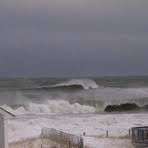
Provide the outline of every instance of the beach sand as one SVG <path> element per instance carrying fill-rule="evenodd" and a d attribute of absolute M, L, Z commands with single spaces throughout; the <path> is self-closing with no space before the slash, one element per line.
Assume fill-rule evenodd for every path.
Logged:
<path fill-rule="evenodd" d="M 103 138 L 85 137 L 84 140 L 85 143 L 85 147 L 83 148 L 110 148 L 108 147 L 113 148 L 133 148 L 135 147 L 131 144 L 131 140 L 126 138 Z M 59 144 L 48 139 L 36 138 L 30 138 L 32 139 L 21 140 L 23 141 L 16 142 L 9 144 L 9 147 L 12 148 L 41 148 L 41 144 L 46 145 L 51 147 L 53 146 L 57 146 L 59 148 L 66 148 L 67 147 L 62 145 L 61 147 L 59 145 Z"/>
<path fill-rule="evenodd" d="M 41 133 L 42 128 L 45 127 L 50 128 L 54 128 L 61 131 L 79 136 L 83 136 L 85 146 L 92 148 L 133 148 L 132 143 L 131 145 L 131 140 L 128 135 L 129 134 L 129 130 L 131 127 L 138 126 L 143 126 L 147 125 L 148 118 L 147 113 L 132 113 L 130 114 L 126 113 L 124 114 L 93 114 L 71 115 L 65 115 L 47 116 L 43 115 L 31 116 L 27 117 L 23 115 L 19 116 L 15 119 L 11 120 L 8 121 L 8 135 L 9 143 L 13 143 L 17 141 L 22 141 L 22 139 L 26 139 L 34 137 L 39 137 Z M 18 142 L 14 144 L 10 144 L 10 148 L 17 148 L 21 145 L 21 148 L 23 148 L 21 143 Z M 109 136 L 110 137 L 106 138 L 106 133 L 107 129 L 109 132 Z M 39 139 L 35 140 L 35 144 L 41 143 Z M 84 137 L 83 134 L 84 130 L 86 134 Z M 17 145 L 18 147 L 14 147 L 14 145 L 16 146 Z M 28 148 L 29 147 L 24 147 L 24 148 Z"/>

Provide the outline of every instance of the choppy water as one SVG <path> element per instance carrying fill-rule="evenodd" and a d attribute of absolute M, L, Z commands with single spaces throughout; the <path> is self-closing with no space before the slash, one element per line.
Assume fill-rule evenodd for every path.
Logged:
<path fill-rule="evenodd" d="M 98 111 L 103 111 L 106 106 L 110 104 L 131 103 L 135 103 L 139 105 L 143 105 L 148 104 L 148 76 L 132 76 L 128 77 L 110 77 L 88 78 L 62 78 L 64 79 L 50 78 L 26 79 L 27 78 L 11 79 L 0 79 L 0 104 L 2 105 L 6 104 L 5 107 L 11 107 L 11 109 L 17 109 L 18 112 L 41 113 L 86 113 Z"/>

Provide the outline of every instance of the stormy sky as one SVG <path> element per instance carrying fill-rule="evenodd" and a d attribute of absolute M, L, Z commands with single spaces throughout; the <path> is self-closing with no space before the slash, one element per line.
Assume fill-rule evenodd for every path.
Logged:
<path fill-rule="evenodd" d="M 52 77 L 75 76 L 89 76 L 112 75 L 137 75 L 148 74 L 148 0 L 1 0 L 0 3 L 0 77 L 36 77 L 47 76 Z"/>

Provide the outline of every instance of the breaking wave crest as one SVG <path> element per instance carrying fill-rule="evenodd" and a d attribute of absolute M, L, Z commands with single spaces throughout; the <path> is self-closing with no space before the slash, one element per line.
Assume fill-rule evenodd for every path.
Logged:
<path fill-rule="evenodd" d="M 49 100 L 47 101 L 43 104 L 30 103 L 27 105 L 20 106 L 15 108 L 9 107 L 11 106 L 3 105 L 2 107 L 15 114 L 70 114 L 87 113 L 94 113 L 96 110 L 96 108 L 91 106 L 83 105 L 81 105 L 78 103 L 71 104 L 67 101 L 61 100 L 57 101 L 53 100 Z"/>
<path fill-rule="evenodd" d="M 28 87 L 22 88 L 20 89 L 23 90 L 31 90 L 46 89 L 52 89 L 50 90 L 55 89 L 72 89 L 70 90 L 77 89 L 86 89 L 84 90 L 93 89 L 97 89 L 98 87 L 98 86 L 95 81 L 94 81 L 90 79 L 69 79 L 71 80 L 66 80 L 62 82 L 56 83 L 58 84 L 51 85 L 35 86 Z"/>
<path fill-rule="evenodd" d="M 52 87 L 56 88 L 61 87 L 73 87 L 71 86 L 78 87 L 82 87 L 82 88 L 87 90 L 90 89 L 94 89 L 98 88 L 98 86 L 93 80 L 87 79 L 73 79 L 63 82 L 57 84 L 52 86 Z"/>

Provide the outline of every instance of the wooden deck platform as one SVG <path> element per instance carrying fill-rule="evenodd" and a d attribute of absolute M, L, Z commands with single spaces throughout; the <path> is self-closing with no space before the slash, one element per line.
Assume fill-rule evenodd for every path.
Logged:
<path fill-rule="evenodd" d="M 148 126 L 144 126 L 146 127 L 133 127 L 132 130 L 132 143 L 135 147 L 136 148 L 148 148 Z"/>

